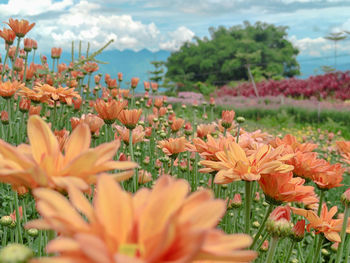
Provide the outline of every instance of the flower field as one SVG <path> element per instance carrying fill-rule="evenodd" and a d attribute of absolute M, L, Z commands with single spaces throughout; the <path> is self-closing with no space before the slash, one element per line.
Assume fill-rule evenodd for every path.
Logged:
<path fill-rule="evenodd" d="M 62 49 L 53 47 L 51 52 L 52 66 L 43 55 L 40 64 L 34 64 L 37 42 L 27 37 L 34 25 L 25 20 L 10 19 L 0 35 L 6 42 L 5 55 L 1 66 L 0 97 L 1 117 L 0 132 L 0 263 L 40 262 L 47 263 L 77 263 L 248 262 L 298 262 L 302 263 L 347 262 L 350 254 L 350 195 L 348 174 L 350 162 L 350 143 L 340 131 L 317 129 L 311 126 L 300 128 L 281 127 L 272 129 L 266 121 L 261 127 L 242 112 L 222 108 L 212 99 L 180 106 L 158 93 L 158 83 L 143 82 L 144 93 L 136 95 L 134 90 L 141 84 L 136 76 L 127 83 L 120 72 L 116 77 L 98 73 L 99 66 L 95 58 L 109 43 L 94 53 L 72 50 L 72 60 L 68 65 L 60 61 Z M 283 125 L 282 116 L 276 122 Z"/>

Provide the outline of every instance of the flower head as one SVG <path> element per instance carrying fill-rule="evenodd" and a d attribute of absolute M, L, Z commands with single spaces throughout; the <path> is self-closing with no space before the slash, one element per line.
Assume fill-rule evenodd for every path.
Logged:
<path fill-rule="evenodd" d="M 89 184 L 94 183 L 98 175 L 104 172 L 112 170 L 125 170 L 135 168 L 137 164 L 130 162 L 121 162 L 113 161 L 113 158 L 120 145 L 120 141 L 113 141 L 109 143 L 102 144 L 93 149 L 89 149 L 91 138 L 90 130 L 86 124 L 81 124 L 77 126 L 69 137 L 64 145 L 64 155 L 60 149 L 58 140 L 45 122 L 39 117 L 35 115 L 30 117 L 28 121 L 28 136 L 30 144 L 26 145 L 23 144 L 15 147 L 1 140 L 0 141 L 0 181 L 11 184 L 15 188 L 22 186 L 31 189 L 39 187 L 46 187 L 56 189 L 65 189 L 70 185 L 74 185 L 80 189 L 85 190 L 89 190 Z M 109 175 L 119 180 L 123 180 L 131 176 L 133 172 L 113 174 Z"/>
<path fill-rule="evenodd" d="M 15 33 L 17 37 L 24 37 L 35 25 L 35 23 L 29 24 L 29 22 L 28 21 L 23 19 L 21 20 L 14 19 L 10 18 L 8 23 L 7 23 L 10 27 Z"/>
<path fill-rule="evenodd" d="M 122 124 L 123 124 L 129 129 L 134 129 L 136 126 L 139 120 L 142 113 L 142 109 L 134 109 L 130 110 L 122 110 L 119 115 L 118 118 Z"/>
<path fill-rule="evenodd" d="M 284 237 L 289 235 L 292 227 L 291 222 L 291 216 L 290 212 L 291 210 L 289 206 L 279 206 L 272 211 L 267 221 L 266 225 L 267 231 L 268 231 L 274 236 L 280 237 Z"/>
<path fill-rule="evenodd" d="M 9 98 L 13 96 L 16 92 L 18 90 L 24 87 L 24 83 L 21 83 L 17 81 L 11 81 L 1 82 L 0 80 L 0 96 L 4 97 L 5 98 Z"/>
<path fill-rule="evenodd" d="M 243 234 L 227 235 L 215 227 L 225 212 L 225 202 L 221 200 L 215 200 L 211 191 L 205 190 L 190 194 L 189 184 L 183 180 L 176 180 L 168 176 L 162 176 L 156 183 L 152 191 L 145 188 L 140 190 L 133 196 L 129 193 L 123 191 L 119 185 L 111 177 L 103 175 L 98 178 L 95 198 L 92 206 L 81 192 L 72 187 L 69 190 L 70 201 L 58 193 L 48 189 L 35 189 L 34 194 L 38 200 L 37 207 L 42 218 L 31 222 L 26 226 L 42 229 L 51 228 L 58 232 L 60 236 L 49 243 L 46 250 L 56 256 L 44 259 L 49 263 L 64 260 L 71 262 L 99 263 L 130 262 L 147 263 L 170 262 L 194 262 L 198 260 L 207 260 L 237 262 L 248 262 L 256 258 L 256 253 L 252 251 L 242 250 L 250 245 L 252 239 L 248 236 Z"/>
<path fill-rule="evenodd" d="M 293 177 L 292 171 L 287 173 L 280 173 L 262 174 L 259 183 L 265 195 L 268 202 L 300 202 L 305 204 L 309 204 L 319 202 L 314 191 L 314 187 L 310 186 L 304 186 L 305 180 L 299 177 Z"/>
<path fill-rule="evenodd" d="M 0 37 L 1 37 L 6 41 L 4 42 L 8 45 L 12 45 L 14 41 L 15 37 L 16 39 L 16 34 L 13 30 L 9 29 L 3 28 L 2 32 L 0 29 Z"/>
<path fill-rule="evenodd" d="M 170 138 L 167 140 L 163 140 L 158 142 L 158 147 L 161 148 L 164 153 L 169 156 L 175 157 L 180 153 L 186 151 L 186 144 L 188 143 L 186 139 L 183 137 L 179 138 Z"/>
<path fill-rule="evenodd" d="M 297 208 L 291 208 L 294 213 L 304 217 L 310 222 L 307 226 L 307 230 L 309 233 L 311 228 L 316 229 L 316 234 L 323 233 L 327 239 L 333 242 L 341 242 L 341 239 L 339 233 L 341 231 L 343 219 L 332 219 L 337 212 L 337 206 L 333 206 L 328 212 L 327 204 L 323 203 L 321 213 L 319 217 L 314 211 Z M 346 232 L 350 234 L 350 222 L 348 221 Z"/>
<path fill-rule="evenodd" d="M 96 101 L 95 108 L 100 118 L 104 120 L 106 124 L 111 124 L 115 122 L 115 121 L 118 117 L 121 111 L 126 107 L 127 103 L 127 101 L 122 102 L 111 99 L 110 99 L 106 102 L 102 99 L 97 99 Z"/>
<path fill-rule="evenodd" d="M 299 242 L 304 238 L 305 226 L 305 220 L 299 220 L 294 226 L 292 229 L 291 234 L 291 238 L 295 241 Z"/>

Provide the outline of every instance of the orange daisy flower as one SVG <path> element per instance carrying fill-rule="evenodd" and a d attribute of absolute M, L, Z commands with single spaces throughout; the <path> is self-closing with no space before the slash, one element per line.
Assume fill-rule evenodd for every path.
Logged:
<path fill-rule="evenodd" d="M 10 29 L 3 28 L 2 32 L 0 29 L 0 37 L 1 37 L 6 41 L 4 42 L 8 45 L 12 45 L 14 41 L 14 40 L 16 37 L 16 35 L 14 31 Z"/>
<path fill-rule="evenodd" d="M 73 98 L 80 98 L 80 95 L 73 89 L 75 88 L 61 87 L 61 86 L 57 88 L 47 84 L 41 84 L 39 83 L 32 89 L 42 92 L 48 96 L 48 97 L 54 101 L 58 101 L 58 100 L 63 103 L 67 103 L 68 105 L 72 105 Z"/>
<path fill-rule="evenodd" d="M 213 133 L 214 133 L 216 128 L 214 124 L 201 124 L 197 126 L 197 136 L 200 138 L 207 138 L 207 136 Z"/>
<path fill-rule="evenodd" d="M 305 180 L 299 177 L 293 178 L 293 172 L 289 172 L 286 173 L 261 174 L 261 178 L 258 182 L 268 200 L 278 202 L 276 203 L 289 202 L 300 202 L 306 204 L 310 204 L 319 202 L 314 191 L 314 187 L 310 186 L 304 186 Z"/>
<path fill-rule="evenodd" d="M 18 90 L 24 87 L 24 83 L 21 83 L 17 81 L 10 82 L 12 81 L 1 82 L 0 80 L 0 96 L 2 96 L 4 98 L 11 98 L 16 92 Z"/>
<path fill-rule="evenodd" d="M 237 143 L 233 142 L 228 145 L 227 150 L 216 153 L 216 157 L 218 158 L 219 162 L 211 161 L 201 161 L 200 163 L 208 168 L 212 171 L 218 171 L 215 177 L 215 183 L 220 184 L 226 184 L 238 180 L 252 181 L 259 180 L 262 174 L 277 173 L 275 172 L 284 173 L 293 170 L 293 166 L 283 163 L 294 155 L 282 155 L 283 151 L 282 146 L 274 149 L 270 146 L 265 145 L 259 148 L 255 153 L 248 157 L 242 148 Z"/>
<path fill-rule="evenodd" d="M 26 228 L 53 229 L 61 235 L 50 242 L 47 247 L 47 251 L 56 255 L 42 260 L 48 263 L 59 262 L 109 263 L 122 262 L 148 263 L 171 262 L 222 261 L 233 262 L 249 262 L 256 258 L 257 253 L 253 251 L 242 250 L 251 244 L 251 238 L 243 234 L 234 234 L 228 235 L 215 227 L 225 212 L 225 201 L 215 199 L 210 191 L 206 190 L 190 193 L 190 185 L 184 180 L 176 180 L 168 176 L 162 176 L 156 183 L 152 191 L 145 188 L 139 190 L 133 197 L 130 192 L 125 192 L 112 178 L 103 175 L 98 178 L 96 193 L 93 205 L 88 201 L 82 193 L 73 187 L 69 188 L 70 201 L 60 194 L 49 189 L 35 189 L 34 194 L 37 199 L 37 208 L 42 217 L 27 224 Z"/>
<path fill-rule="evenodd" d="M 113 157 L 118 149 L 120 144 L 119 140 L 103 144 L 93 149 L 89 149 L 91 138 L 90 130 L 86 124 L 81 124 L 76 127 L 64 145 L 64 155 L 61 151 L 57 139 L 47 124 L 39 117 L 35 115 L 30 117 L 28 121 L 28 136 L 30 145 L 21 145 L 15 147 L 0 139 L 0 181 L 11 184 L 14 186 L 23 186 L 31 189 L 39 187 L 46 187 L 56 189 L 65 189 L 70 185 L 74 185 L 83 190 L 89 190 L 89 184 L 95 183 L 98 174 L 112 170 L 123 170 L 135 168 L 137 165 L 132 162 L 121 162 L 113 161 Z M 130 177 L 132 173 L 111 174 L 116 180 L 123 180 Z"/>
<path fill-rule="evenodd" d="M 163 140 L 158 142 L 158 147 L 162 149 L 163 152 L 167 155 L 172 157 L 176 157 L 178 154 L 187 150 L 186 144 L 187 146 L 188 141 L 183 137 L 180 138 L 170 138 L 167 140 Z"/>
<path fill-rule="evenodd" d="M 130 110 L 122 110 L 119 115 L 118 117 L 119 121 L 123 124 L 129 129 L 134 129 L 136 126 L 139 120 L 142 113 L 142 109 L 134 109 Z"/>
<path fill-rule="evenodd" d="M 115 138 L 117 139 L 121 139 L 124 143 L 129 144 L 129 129 L 126 129 L 128 128 L 117 125 L 113 127 L 115 127 L 117 131 L 115 134 Z M 136 126 L 136 128 L 132 130 L 132 143 L 135 144 L 139 142 L 143 141 L 145 134 L 143 127 L 139 125 L 140 126 Z"/>
<path fill-rule="evenodd" d="M 234 137 L 228 135 L 227 137 L 220 136 L 219 138 L 215 139 L 210 135 L 207 136 L 207 141 L 203 141 L 202 139 L 198 138 L 194 138 L 193 141 L 194 147 L 191 147 L 191 151 L 195 151 L 199 153 L 201 157 L 207 160 L 219 161 L 218 160 L 217 156 L 216 158 L 216 153 L 225 150 L 231 142 L 235 141 Z"/>
<path fill-rule="evenodd" d="M 299 151 L 304 153 L 309 152 L 311 152 L 317 148 L 318 146 L 317 144 L 307 143 L 299 143 L 296 138 L 296 137 L 290 134 L 288 134 L 282 139 L 276 137 L 276 139 L 270 143 L 273 147 L 277 147 L 283 144 L 289 145 L 293 150 L 295 152 Z"/>
<path fill-rule="evenodd" d="M 180 130 L 183 125 L 184 125 L 185 121 L 184 119 L 174 117 L 171 121 L 172 121 L 172 123 L 170 127 L 172 131 L 172 132 L 176 132 Z"/>
<path fill-rule="evenodd" d="M 342 182 L 343 178 L 343 174 L 346 170 L 340 166 L 342 165 L 338 163 L 333 165 L 326 162 L 321 172 L 315 173 L 313 174 L 312 179 L 317 185 L 319 188 L 324 189 L 331 189 L 333 188 L 342 186 L 341 182 Z"/>
<path fill-rule="evenodd" d="M 291 208 L 294 213 L 304 217 L 310 222 L 307 226 L 307 230 L 309 233 L 311 228 L 316 229 L 316 234 L 323 233 L 328 240 L 332 242 L 341 242 L 341 239 L 339 233 L 342 227 L 343 219 L 332 219 L 337 212 L 337 206 L 333 206 L 328 212 L 327 204 L 323 203 L 321 212 L 320 217 L 314 211 L 297 208 Z M 346 232 L 350 234 L 350 221 L 348 221 Z"/>
<path fill-rule="evenodd" d="M 95 104 L 94 106 L 100 118 L 104 120 L 106 124 L 111 124 L 115 122 L 115 121 L 118 117 L 120 113 L 127 105 L 127 101 L 122 102 L 111 99 L 110 99 L 106 102 L 102 99 L 97 99 Z"/>
<path fill-rule="evenodd" d="M 22 87 L 18 93 L 20 95 L 25 97 L 29 99 L 35 103 L 42 103 L 47 102 L 49 101 L 49 97 L 47 94 L 40 90 L 33 90 L 28 88 L 24 86 L 25 87 Z"/>
<path fill-rule="evenodd" d="M 15 19 L 10 18 L 8 24 L 6 21 L 5 23 L 9 25 L 9 26 L 15 33 L 17 37 L 24 37 L 35 25 L 35 23 L 29 24 L 29 22 L 28 21 L 23 19 L 19 21 L 18 19 L 13 20 Z"/>

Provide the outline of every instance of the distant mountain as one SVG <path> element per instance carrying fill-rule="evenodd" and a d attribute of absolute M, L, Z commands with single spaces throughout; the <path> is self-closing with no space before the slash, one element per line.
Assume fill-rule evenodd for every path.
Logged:
<path fill-rule="evenodd" d="M 118 72 L 122 72 L 124 77 L 124 83 L 131 80 L 132 77 L 140 77 L 140 83 L 137 90 L 143 90 L 143 81 L 148 81 L 150 76 L 148 72 L 155 68 L 149 62 L 157 60 L 166 61 L 172 52 L 162 50 L 155 52 L 145 49 L 143 49 L 137 52 L 132 50 L 108 50 L 103 52 L 95 58 L 101 61 L 108 62 L 108 64 L 99 64 L 99 72 L 103 74 L 107 73 L 111 75 L 112 78 L 117 78 Z M 301 75 L 297 78 L 306 78 L 312 75 L 322 74 L 321 66 L 329 66 L 334 67 L 334 57 L 330 56 L 326 57 L 321 57 L 303 56 L 299 55 L 297 59 L 301 67 Z M 339 55 L 337 58 L 337 70 L 350 70 L 350 55 Z M 71 59 L 71 55 L 67 53 L 63 53 L 60 62 L 70 63 Z M 52 62 L 48 61 L 49 65 Z M 48 57 L 50 61 L 50 56 L 48 56 Z"/>
<path fill-rule="evenodd" d="M 148 72 L 154 70 L 153 65 L 149 63 L 156 60 L 162 61 L 166 61 L 170 54 L 169 51 L 162 50 L 155 52 L 145 49 L 143 49 L 137 52 L 130 50 L 108 50 L 103 52 L 95 58 L 100 61 L 106 62 L 109 64 L 100 64 L 98 72 L 103 74 L 107 73 L 111 75 L 112 78 L 117 78 L 118 72 L 123 72 L 123 77 L 124 83 L 130 81 L 132 77 L 139 77 L 140 81 L 137 90 L 143 90 L 143 81 L 148 81 L 150 76 Z M 60 60 L 60 63 L 64 62 L 68 65 L 71 60 L 71 54 L 67 53 L 63 53 Z M 49 65 L 51 66 L 50 56 L 47 56 Z M 83 52 L 82 55 L 86 55 Z"/>

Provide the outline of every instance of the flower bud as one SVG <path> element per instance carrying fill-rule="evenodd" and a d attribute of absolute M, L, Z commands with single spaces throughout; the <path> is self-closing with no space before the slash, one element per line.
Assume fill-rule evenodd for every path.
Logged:
<path fill-rule="evenodd" d="M 1 122 L 6 125 L 7 124 L 9 123 L 9 119 L 8 112 L 6 111 L 1 111 Z"/>
<path fill-rule="evenodd" d="M 269 245 L 269 244 L 268 240 L 265 240 L 260 248 L 260 250 L 264 252 L 268 251 Z"/>
<path fill-rule="evenodd" d="M 230 200 L 229 204 L 229 208 L 239 208 L 242 204 L 242 199 L 240 194 L 238 193 L 237 192 L 234 196 L 233 200 Z"/>
<path fill-rule="evenodd" d="M 291 237 L 294 241 L 298 242 L 302 241 L 304 237 L 305 227 L 305 220 L 299 220 L 292 229 L 291 233 Z"/>
<path fill-rule="evenodd" d="M 25 246 L 20 244 L 10 244 L 0 250 L 0 262 L 3 263 L 24 263 L 29 262 L 29 260 L 33 257 L 33 253 L 32 250 Z"/>
<path fill-rule="evenodd" d="M 13 220 L 12 220 L 11 216 L 2 216 L 0 220 L 0 225 L 4 226 L 8 226 L 12 224 Z"/>
<path fill-rule="evenodd" d="M 37 237 L 39 233 L 38 229 L 32 228 L 30 230 L 29 228 L 27 232 L 29 236 L 33 237 Z"/>
<path fill-rule="evenodd" d="M 237 123 L 241 124 L 245 122 L 245 118 L 240 116 L 241 117 L 237 117 L 236 122 L 237 120 Z"/>
<path fill-rule="evenodd" d="M 290 207 L 288 206 L 283 206 L 285 207 L 280 206 L 280 207 L 275 208 L 270 215 L 266 223 L 266 228 L 269 233 L 271 233 L 272 236 L 276 237 L 283 238 L 289 235 L 291 231 L 292 226 L 290 221 L 291 217 L 290 212 Z"/>
<path fill-rule="evenodd" d="M 341 201 L 345 206 L 349 206 L 350 204 L 350 188 L 348 188 L 341 196 Z"/>

